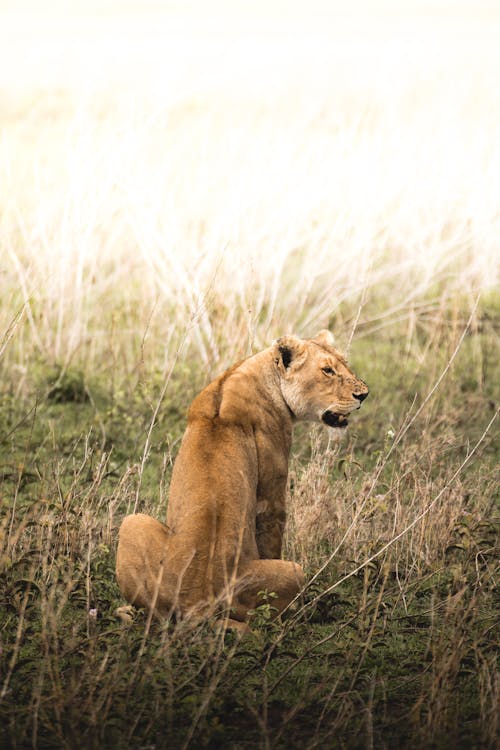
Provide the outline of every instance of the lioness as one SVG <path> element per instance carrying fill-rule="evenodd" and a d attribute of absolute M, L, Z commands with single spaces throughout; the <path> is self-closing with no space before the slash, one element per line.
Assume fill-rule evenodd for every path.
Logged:
<path fill-rule="evenodd" d="M 324 329 L 315 338 L 303 340 L 291 335 L 280 338 L 269 348 L 236 364 L 204 389 L 194 400 L 189 410 L 187 427 L 174 467 L 170 488 L 166 525 L 145 514 L 128 515 L 120 527 L 116 572 L 121 592 L 130 603 L 145 607 L 160 617 L 174 613 L 202 612 L 216 601 L 223 601 L 232 611 L 231 625 L 242 624 L 259 601 L 259 591 L 275 592 L 276 596 L 272 603 L 280 613 L 303 586 L 304 576 L 300 565 L 280 559 L 285 518 L 285 502 L 289 457 L 294 421 L 301 420 L 322 421 L 339 435 L 347 426 L 349 413 L 357 409 L 368 394 L 368 388 L 348 367 L 346 361 L 333 346 L 333 336 Z"/>

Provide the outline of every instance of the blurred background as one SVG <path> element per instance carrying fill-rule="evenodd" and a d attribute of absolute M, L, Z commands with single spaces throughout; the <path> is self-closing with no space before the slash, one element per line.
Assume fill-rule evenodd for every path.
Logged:
<path fill-rule="evenodd" d="M 156 343 L 150 364 L 163 367 L 183 341 L 193 345 L 209 371 L 289 330 L 306 336 L 325 326 L 334 327 L 342 344 L 407 319 L 409 336 L 420 318 L 451 302 L 468 311 L 479 292 L 489 292 L 498 280 L 500 188 L 500 92 L 499 9 L 495 2 L 233 2 L 1 2 L 0 7 L 0 206 L 0 329 L 6 332 L 22 310 L 21 335 L 14 338 L 5 356 L 23 367 L 32 354 L 64 365 L 71 360 L 99 371 L 108 360 L 111 339 L 131 368 L 146 333 Z"/>

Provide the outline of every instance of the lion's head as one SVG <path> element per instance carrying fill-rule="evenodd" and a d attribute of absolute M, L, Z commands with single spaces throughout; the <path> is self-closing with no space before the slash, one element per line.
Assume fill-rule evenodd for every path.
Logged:
<path fill-rule="evenodd" d="M 340 432 L 348 426 L 347 415 L 360 407 L 361 403 L 368 395 L 368 387 L 349 368 L 345 359 L 333 346 L 333 336 L 328 330 L 322 330 L 313 339 L 301 339 L 292 335 L 285 336 L 275 341 L 276 359 L 280 373 L 281 391 L 284 399 L 295 418 L 306 421 L 319 421 Z"/>

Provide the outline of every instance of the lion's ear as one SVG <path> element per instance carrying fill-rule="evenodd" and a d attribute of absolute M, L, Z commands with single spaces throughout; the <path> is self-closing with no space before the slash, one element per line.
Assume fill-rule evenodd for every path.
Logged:
<path fill-rule="evenodd" d="M 283 368 L 288 369 L 293 362 L 295 362 L 303 351 L 303 342 L 297 337 L 292 335 L 288 335 L 280 338 L 275 341 L 274 344 L 277 349 Z"/>
<path fill-rule="evenodd" d="M 333 335 L 330 331 L 326 329 L 322 329 L 312 340 L 313 341 L 324 347 L 331 347 L 335 345 L 335 340 Z"/>

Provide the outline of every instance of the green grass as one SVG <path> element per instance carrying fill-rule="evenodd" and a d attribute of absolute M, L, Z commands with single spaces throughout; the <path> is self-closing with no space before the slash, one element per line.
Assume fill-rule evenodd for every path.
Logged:
<path fill-rule="evenodd" d="M 449 371 L 410 429 L 399 439 L 396 434 L 405 417 L 417 411 L 451 357 L 463 331 L 443 316 L 432 329 L 422 320 L 411 342 L 401 325 L 378 337 L 360 335 L 352 347 L 351 364 L 370 383 L 371 395 L 353 424 L 349 440 L 339 448 L 326 446 L 326 431 L 301 427 L 296 434 L 291 465 L 287 554 L 303 561 L 310 579 L 329 559 L 354 519 L 355 523 L 337 553 L 282 622 L 273 621 L 268 604 L 256 611 L 253 637 L 238 642 L 232 634 L 220 635 L 213 623 L 153 623 L 139 610 L 131 622 L 123 622 L 114 611 L 123 603 L 113 574 L 117 528 L 122 517 L 134 507 L 164 517 L 170 472 L 190 400 L 203 383 L 194 360 L 185 358 L 173 372 L 152 429 L 151 424 L 165 378 L 150 371 L 123 390 L 113 389 L 107 379 L 38 364 L 21 399 L 14 395 L 15 382 L 4 382 L 0 411 L 2 504 L 0 646 L 0 732 L 3 747 L 152 747 L 239 748 L 494 747 L 498 715 L 496 564 L 498 542 L 494 500 L 498 446 L 489 432 L 470 462 L 452 482 L 451 478 L 494 414 L 499 378 L 494 321 L 484 309 L 473 332 L 466 336 Z M 416 525 L 380 555 L 379 551 L 442 492 L 442 497 Z"/>

